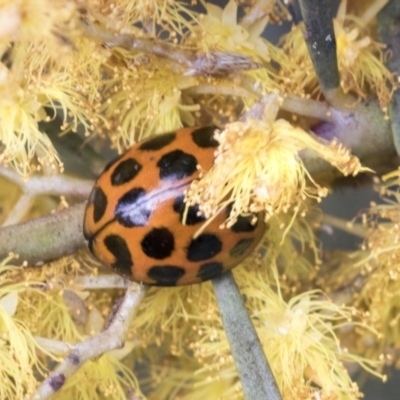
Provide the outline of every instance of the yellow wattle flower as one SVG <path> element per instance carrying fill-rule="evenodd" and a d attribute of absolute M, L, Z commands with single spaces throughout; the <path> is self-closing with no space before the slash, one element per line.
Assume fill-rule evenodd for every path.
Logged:
<path fill-rule="evenodd" d="M 83 41 L 80 45 L 81 52 L 70 52 L 64 55 L 65 64 L 63 68 L 52 63 L 48 56 L 48 50 L 44 44 L 34 45 L 27 49 L 23 44 L 16 44 L 13 50 L 13 61 L 9 69 L 4 63 L 0 63 L 0 113 L 2 117 L 2 124 L 0 130 L 0 163 L 10 165 L 25 177 L 43 166 L 49 166 L 53 169 L 63 170 L 63 166 L 52 143 L 46 134 L 39 129 L 39 122 L 49 121 L 52 117 L 47 115 L 46 109 L 52 109 L 55 115 L 60 109 L 64 121 L 62 129 L 76 131 L 79 125 L 88 130 L 93 129 L 99 117 L 96 106 L 99 102 L 96 95 L 101 77 L 100 69 L 93 72 L 103 59 L 101 54 L 93 55 L 93 46 Z"/>
<path fill-rule="evenodd" d="M 364 221 L 367 234 L 367 238 L 360 251 L 353 256 L 359 260 L 355 266 L 359 277 L 363 277 L 363 282 L 358 295 L 355 299 L 355 306 L 367 308 L 367 322 L 382 334 L 383 340 L 373 343 L 374 351 L 378 354 L 389 352 L 391 348 L 400 348 L 400 315 L 398 306 L 400 298 L 400 195 L 398 188 L 400 181 L 400 170 L 396 170 L 384 176 L 379 188 L 384 200 L 383 204 L 372 204 L 370 209 L 362 216 Z"/>
<path fill-rule="evenodd" d="M 186 29 L 193 30 L 193 21 L 197 20 L 195 14 L 191 9 L 190 2 L 179 0 L 138 0 L 134 1 L 126 0 L 120 0 L 116 2 L 113 0 L 102 0 L 100 9 L 98 0 L 88 0 L 85 4 L 88 9 L 90 14 L 106 27 L 116 32 L 129 33 L 134 25 L 139 23 L 145 25 L 145 31 L 154 35 L 158 34 L 158 27 L 163 26 L 161 31 L 164 36 L 166 31 L 171 35 L 170 39 L 174 39 L 178 35 L 186 34 Z"/>
<path fill-rule="evenodd" d="M 9 25 L 0 27 L 0 54 L 2 58 L 0 65 L 0 113 L 2 117 L 2 125 L 0 129 L 0 163 L 11 166 L 26 178 L 30 173 L 45 167 L 63 170 L 63 166 L 48 136 L 39 129 L 39 122 L 49 121 L 53 116 L 47 116 L 47 111 L 53 108 L 54 114 L 61 109 L 64 122 L 62 129 L 70 128 L 75 131 L 78 125 L 83 125 L 87 129 L 93 128 L 96 117 L 96 108 L 95 103 L 100 73 L 98 54 L 93 54 L 95 49 L 81 38 L 76 28 L 80 16 L 75 1 L 24 0 L 18 3 L 7 1 L 0 6 L 0 19 L 10 16 Z"/>
<path fill-rule="evenodd" d="M 68 26 L 74 26 L 74 22 L 78 16 L 78 11 L 79 1 L 69 0 L 22 0 L 17 2 L 13 0 L 2 0 L 0 6 L 0 42 L 9 40 L 16 41 L 40 42 L 39 41 L 53 42 L 51 46 L 58 42 L 64 31 Z M 57 47 L 52 47 L 56 51 Z M 54 54 L 54 58 L 58 57 Z"/>
<path fill-rule="evenodd" d="M 35 168 L 30 164 L 30 160 L 35 156 L 40 157 L 42 164 L 49 165 L 54 168 L 61 163 L 51 142 L 47 135 L 39 130 L 38 126 L 38 122 L 47 118 L 45 110 L 38 97 L 38 93 L 22 85 L 7 68 L 4 64 L 0 63 L 0 111 L 2 118 L 2 123 L 0 129 L 0 162 L 6 165 L 11 164 L 21 175 L 26 176 Z"/>
<path fill-rule="evenodd" d="M 306 400 L 313 398 L 344 400 L 358 398 L 361 394 L 343 364 L 344 362 L 357 363 L 373 374 L 380 376 L 376 371 L 381 362 L 366 359 L 342 348 L 339 341 L 340 327 L 347 331 L 355 327 L 371 335 L 375 333 L 362 322 L 357 321 L 357 314 L 353 308 L 336 305 L 320 291 L 305 292 L 286 300 L 281 296 L 279 286 L 276 292 L 271 289 L 271 282 L 265 278 L 264 271 L 254 268 L 250 273 L 242 268 L 236 268 L 234 274 L 239 287 L 246 300 L 246 304 L 275 377 L 283 398 L 291 400 Z M 210 394 L 219 381 L 230 382 L 229 386 L 220 385 L 220 390 L 224 389 L 225 393 L 219 395 L 223 398 L 243 398 L 239 392 L 240 386 L 227 340 L 217 310 L 207 320 L 199 319 L 196 323 L 197 337 L 193 334 L 191 346 L 196 358 L 203 366 L 193 374 L 196 386 L 200 386 L 205 396 L 208 388 Z M 203 376 L 209 377 L 201 383 L 196 380 Z M 184 399 L 192 399 L 189 391 Z"/>
<path fill-rule="evenodd" d="M 268 22 L 268 16 L 259 20 L 250 26 L 245 28 L 239 24 L 237 14 L 238 8 L 235 0 L 230 0 L 224 9 L 210 3 L 203 3 L 207 11 L 207 14 L 201 14 L 198 19 L 199 27 L 194 30 L 193 36 L 189 38 L 188 42 L 193 44 L 197 47 L 199 51 L 208 52 L 214 50 L 221 50 L 244 54 L 256 57 L 267 62 L 269 61 L 269 52 L 267 42 L 261 36 Z"/>
<path fill-rule="evenodd" d="M 292 206 L 297 211 L 307 198 L 313 198 L 318 201 L 327 194 L 327 190 L 315 183 L 308 173 L 299 155 L 300 151 L 306 149 L 313 150 L 321 157 L 339 169 L 346 175 L 358 173 L 362 168 L 358 160 L 340 145 L 333 142 L 326 147 L 301 128 L 292 126 L 288 121 L 280 119 L 274 120 L 276 112 L 265 121 L 252 120 L 228 124 L 222 132 L 216 134 L 215 138 L 220 144 L 216 152 L 214 166 L 192 183 L 186 194 L 187 205 L 199 204 L 199 209 L 208 218 L 215 216 L 225 207 L 232 203 L 231 212 L 226 224 L 229 228 L 240 214 L 264 212 L 266 221 L 275 214 L 288 211 Z"/>
<path fill-rule="evenodd" d="M 185 105 L 181 97 L 182 90 L 197 84 L 196 78 L 190 77 L 183 77 L 166 69 L 161 64 L 159 60 L 152 59 L 151 65 L 140 65 L 121 70 L 117 66 L 110 73 L 110 78 L 104 81 L 103 97 L 107 99 L 102 106 L 102 110 L 105 120 L 106 133 L 110 134 L 116 148 L 120 151 L 138 141 L 156 133 L 162 133 L 175 130 L 182 127 L 182 121 L 193 124 L 192 112 L 199 110 L 199 104 Z"/>
<path fill-rule="evenodd" d="M 395 81 L 394 76 L 385 66 L 383 61 L 385 45 L 379 43 L 374 40 L 363 32 L 362 22 L 355 17 L 349 16 L 342 20 L 338 18 L 334 19 L 334 23 L 337 45 L 338 60 L 340 73 L 341 85 L 345 92 L 355 92 L 360 98 L 365 98 L 371 91 L 376 93 L 382 109 L 386 111 L 386 108 L 392 97 L 394 91 L 398 86 Z"/>
<path fill-rule="evenodd" d="M 12 265 L 12 261 L 13 256 L 11 255 L 0 263 L 0 379 L 1 383 L 0 388 L 0 399 L 20 399 L 31 396 L 34 392 L 37 385 L 37 380 L 39 375 L 45 373 L 45 367 L 39 359 L 37 351 L 43 349 L 36 343 L 32 333 L 26 323 L 27 321 L 18 315 L 19 308 L 24 307 L 23 293 L 27 290 L 25 282 L 21 281 L 15 281 L 12 277 L 15 272 L 23 269 Z M 32 287 L 31 292 L 39 293 L 40 289 Z"/>

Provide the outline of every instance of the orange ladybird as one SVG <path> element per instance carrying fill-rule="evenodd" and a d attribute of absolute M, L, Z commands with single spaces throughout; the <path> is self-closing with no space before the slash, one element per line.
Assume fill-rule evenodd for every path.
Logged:
<path fill-rule="evenodd" d="M 220 229 L 230 210 L 225 209 L 207 225 L 197 237 L 195 234 L 206 220 L 199 212 L 197 206 L 189 207 L 184 225 L 182 221 L 185 208 L 184 193 L 192 181 L 199 177 L 198 165 L 206 171 L 212 167 L 214 160 L 214 153 L 218 143 L 214 138 L 215 126 L 202 128 L 186 128 L 160 135 L 136 144 L 124 154 L 108 164 L 96 182 L 91 194 L 86 208 L 84 222 L 84 234 L 91 252 L 100 260 L 116 272 L 132 280 L 150 285 L 171 286 L 196 283 L 211 279 L 234 267 L 252 251 L 260 240 L 265 230 L 265 225 L 260 217 L 255 224 L 251 224 L 252 216 L 241 216 L 231 228 Z"/>

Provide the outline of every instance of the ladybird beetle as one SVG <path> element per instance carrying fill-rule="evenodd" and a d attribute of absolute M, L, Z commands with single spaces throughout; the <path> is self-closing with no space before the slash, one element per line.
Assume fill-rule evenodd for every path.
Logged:
<path fill-rule="evenodd" d="M 223 272 L 234 267 L 252 251 L 260 240 L 265 230 L 265 223 L 258 217 L 256 224 L 251 224 L 252 216 L 240 216 L 235 224 L 230 228 L 220 229 L 220 225 L 227 219 L 229 209 L 222 210 L 205 228 L 197 237 L 195 234 L 205 221 L 205 217 L 198 212 L 198 206 L 189 206 L 184 224 L 182 221 L 185 210 L 184 193 L 192 181 L 199 177 L 198 165 L 204 170 L 209 170 L 213 166 L 215 150 L 218 144 L 214 137 L 215 127 L 185 128 L 177 131 L 159 135 L 136 144 L 124 154 L 109 163 L 95 183 L 87 204 L 84 221 L 84 235 L 93 254 L 116 272 L 132 280 L 150 285 L 167 286 L 183 285 L 201 282 L 218 276 Z"/>

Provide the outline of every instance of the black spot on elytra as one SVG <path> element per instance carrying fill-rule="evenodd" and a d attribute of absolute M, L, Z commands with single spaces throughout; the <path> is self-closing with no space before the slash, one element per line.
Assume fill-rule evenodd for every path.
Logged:
<path fill-rule="evenodd" d="M 245 238 L 247 239 L 242 239 L 237 242 L 235 246 L 231 249 L 229 253 L 231 257 L 235 258 L 243 255 L 251 246 L 254 240 L 254 238 Z"/>
<path fill-rule="evenodd" d="M 163 259 L 170 256 L 174 249 L 175 245 L 174 237 L 172 233 L 166 228 L 154 228 L 148 233 L 147 233 L 141 242 L 141 246 L 144 253 L 148 256 L 155 259 Z"/>
<path fill-rule="evenodd" d="M 119 200 L 115 210 L 115 216 L 119 223 L 126 227 L 146 226 L 151 214 L 150 204 L 145 200 L 146 194 L 145 189 L 139 188 L 134 188 L 129 191 L 122 196 Z"/>
<path fill-rule="evenodd" d="M 133 265 L 133 261 L 128 247 L 125 241 L 121 236 L 112 234 L 105 237 L 104 239 L 104 243 L 109 252 L 115 257 L 115 260 L 111 267 L 116 271 L 127 276 L 133 275 L 131 269 Z"/>
<path fill-rule="evenodd" d="M 197 159 L 192 155 L 184 152 L 180 150 L 175 150 L 168 153 L 161 157 L 157 164 L 160 170 L 159 175 L 161 180 L 178 180 L 187 177 L 191 176 L 196 171 L 197 163 Z"/>
<path fill-rule="evenodd" d="M 106 210 L 108 202 L 107 197 L 103 190 L 99 187 L 95 187 L 92 191 L 91 195 L 90 196 L 89 202 L 93 204 L 94 208 L 93 213 L 93 219 L 96 224 L 103 216 Z"/>
<path fill-rule="evenodd" d="M 187 254 L 187 259 L 190 261 L 199 261 L 206 260 L 213 257 L 221 251 L 222 247 L 222 243 L 219 238 L 215 235 L 211 234 L 203 234 L 194 239 L 192 239 L 188 247 Z"/>
<path fill-rule="evenodd" d="M 199 211 L 198 205 L 194 205 L 196 206 L 190 206 L 187 213 L 185 223 L 187 225 L 192 225 L 196 224 L 200 222 L 204 222 L 206 219 L 203 214 L 198 215 Z M 180 214 L 180 219 L 182 222 L 185 209 L 184 196 L 185 195 L 182 195 L 175 198 L 173 206 L 174 211 Z"/>
<path fill-rule="evenodd" d="M 253 225 L 251 222 L 254 216 L 253 215 L 245 216 L 239 215 L 236 222 L 232 225 L 231 230 L 235 232 L 253 232 L 256 228 L 258 224 L 258 217 L 257 220 Z"/>
<path fill-rule="evenodd" d="M 193 140 L 199 147 L 204 148 L 218 147 L 219 143 L 215 138 L 214 140 L 214 133 L 217 128 L 213 126 L 209 126 L 211 127 L 205 127 L 197 129 L 192 132 L 192 136 Z"/>
<path fill-rule="evenodd" d="M 174 141 L 176 137 L 176 133 L 172 132 L 173 133 L 168 133 L 160 135 L 158 135 L 142 143 L 139 147 L 140 150 L 152 151 L 159 150 L 166 146 Z"/>
<path fill-rule="evenodd" d="M 218 262 L 212 262 L 201 265 L 197 274 L 197 278 L 198 277 L 203 281 L 209 280 L 214 278 L 218 276 L 222 273 L 223 269 L 223 264 Z"/>
<path fill-rule="evenodd" d="M 64 384 L 66 379 L 64 374 L 62 373 L 56 373 L 52 375 L 48 378 L 48 379 L 49 386 L 51 387 L 54 392 L 55 392 L 59 391 Z"/>
<path fill-rule="evenodd" d="M 185 273 L 184 268 L 178 266 L 168 265 L 162 266 L 154 266 L 149 269 L 147 273 L 148 277 L 157 281 L 156 285 L 161 286 L 175 286 L 178 279 L 182 277 Z"/>
<path fill-rule="evenodd" d="M 128 158 L 118 164 L 111 175 L 111 184 L 114 186 L 119 186 L 128 182 L 135 178 L 142 168 L 142 167 L 136 160 L 132 158 Z"/>

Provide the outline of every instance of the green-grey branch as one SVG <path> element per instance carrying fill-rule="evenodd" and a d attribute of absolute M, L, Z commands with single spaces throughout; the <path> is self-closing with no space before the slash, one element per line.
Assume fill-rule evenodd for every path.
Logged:
<path fill-rule="evenodd" d="M 25 261 L 30 265 L 40 265 L 45 262 L 58 258 L 64 255 L 72 254 L 85 244 L 82 232 L 83 215 L 86 204 L 82 203 L 43 217 L 31 220 L 21 224 L 8 226 L 0 229 L 0 261 L 6 258 L 11 253 L 18 254 L 21 264 Z"/>
<path fill-rule="evenodd" d="M 238 373 L 241 381 L 246 400 L 257 400 L 261 399 L 276 400 L 282 399 L 274 377 L 264 353 L 259 339 L 246 309 L 241 295 L 231 272 L 230 271 L 213 280 L 213 284 L 216 297 L 224 326 Z"/>
<path fill-rule="evenodd" d="M 333 24 L 331 4 L 331 0 L 300 0 L 299 2 L 302 15 L 305 25 L 305 29 L 304 36 L 312 62 L 318 78 L 322 91 L 327 99 L 336 106 L 340 105 L 340 101 L 338 97 L 342 97 L 342 92 L 340 88 L 340 83 L 337 58 L 336 49 L 336 42 Z"/>
<path fill-rule="evenodd" d="M 400 76 L 400 26 L 399 22 L 400 14 L 400 2 L 393 0 L 386 5 L 378 15 L 378 33 L 380 41 L 386 44 L 387 48 L 391 52 L 391 57 L 388 59 L 387 66 L 390 71 L 396 73 L 397 76 Z M 394 93 L 390 107 L 391 126 L 393 134 L 394 142 L 397 152 L 400 156 L 400 91 L 398 88 Z"/>

